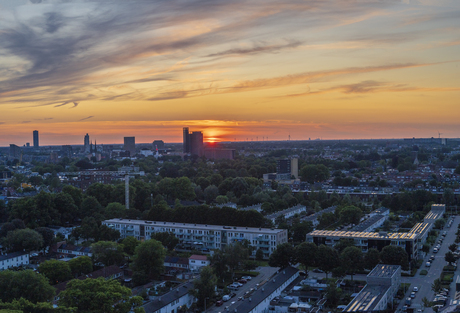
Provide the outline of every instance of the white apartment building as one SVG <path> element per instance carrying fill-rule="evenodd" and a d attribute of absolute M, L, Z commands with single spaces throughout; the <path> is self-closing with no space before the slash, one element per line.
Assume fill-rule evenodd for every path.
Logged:
<path fill-rule="evenodd" d="M 1 255 L 0 256 L 0 270 L 5 270 L 13 267 L 17 267 L 21 265 L 28 265 L 29 263 L 29 254 L 21 251 L 22 252 L 15 252 L 7 254 Z"/>
<path fill-rule="evenodd" d="M 240 241 L 247 240 L 256 250 L 261 249 L 264 253 L 264 257 L 268 258 L 271 253 L 276 249 L 277 245 L 288 242 L 288 234 L 286 229 L 275 229 L 244 227 L 213 225 L 195 224 L 168 222 L 138 220 L 120 219 L 111 219 L 101 222 L 111 228 L 120 231 L 121 238 L 125 238 L 129 236 L 133 236 L 140 240 L 146 240 L 151 239 L 151 235 L 158 232 L 168 232 L 173 234 L 179 239 L 181 244 L 190 245 L 204 249 L 220 249 L 229 244 Z"/>

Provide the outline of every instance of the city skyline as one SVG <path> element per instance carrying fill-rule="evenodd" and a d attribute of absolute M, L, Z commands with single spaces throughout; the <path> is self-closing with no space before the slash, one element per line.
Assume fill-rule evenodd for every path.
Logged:
<path fill-rule="evenodd" d="M 182 142 L 182 127 L 203 131 L 204 141 L 242 141 L 330 139 L 384 139 L 422 137 L 460 138 L 460 125 L 456 119 L 460 114 L 460 59 L 460 2 L 455 0 L 348 1 L 344 2 L 320 1 L 209 1 L 195 0 L 184 4 L 177 1 L 159 2 L 133 1 L 129 3 L 115 0 L 109 5 L 103 1 L 19 0 L 0 0 L 0 146 L 32 142 L 32 130 L 39 130 L 40 145 L 81 144 L 84 134 L 88 133 L 100 143 L 122 144 L 125 136 L 134 136 L 138 142 L 151 142 L 155 139 L 178 143 Z"/>

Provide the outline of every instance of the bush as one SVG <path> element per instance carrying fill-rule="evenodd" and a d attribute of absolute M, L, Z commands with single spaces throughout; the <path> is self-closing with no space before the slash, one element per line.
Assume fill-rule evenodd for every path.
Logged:
<path fill-rule="evenodd" d="M 427 273 L 427 270 L 421 270 L 420 273 L 420 275 L 424 275 L 422 276 L 427 275 L 428 271 Z"/>
<path fill-rule="evenodd" d="M 444 274 L 442 278 L 443 281 L 446 282 L 452 282 L 453 280 L 453 275 L 455 274 L 451 273 L 453 274 Z"/>

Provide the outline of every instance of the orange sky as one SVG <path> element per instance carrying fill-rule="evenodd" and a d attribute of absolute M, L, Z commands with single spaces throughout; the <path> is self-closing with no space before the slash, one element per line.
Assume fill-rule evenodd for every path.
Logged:
<path fill-rule="evenodd" d="M 111 1 L 13 0 L 0 0 L 0 145 L 32 143 L 32 130 L 40 131 L 40 144 L 82 144 L 86 133 L 99 143 L 122 143 L 124 136 L 135 136 L 138 143 L 161 139 L 167 142 L 181 142 L 183 126 L 204 132 L 205 140 L 276 140 L 327 139 L 429 137 L 460 137 L 460 0 L 348 1 L 304 1 L 300 0 L 228 1 Z"/>

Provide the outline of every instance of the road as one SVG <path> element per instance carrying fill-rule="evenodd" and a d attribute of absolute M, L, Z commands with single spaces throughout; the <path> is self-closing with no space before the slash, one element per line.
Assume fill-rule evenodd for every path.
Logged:
<path fill-rule="evenodd" d="M 401 277 L 401 283 L 409 283 L 411 284 L 404 298 L 409 298 L 414 286 L 420 288 L 412 302 L 412 306 L 415 304 L 419 304 L 422 309 L 423 305 L 422 299 L 425 297 L 430 301 L 432 301 L 434 297 L 434 293 L 431 289 L 431 286 L 434 280 L 440 277 L 443 267 L 449 264 L 444 260 L 445 254 L 449 251 L 448 246 L 455 242 L 455 234 L 458 228 L 458 224 L 460 223 L 460 217 L 456 216 L 454 219 L 451 227 L 449 228 L 445 227 L 440 233 L 436 242 L 440 238 L 443 231 L 448 232 L 442 243 L 438 253 L 433 253 L 433 246 L 423 263 L 421 268 L 419 269 L 414 277 Z M 435 259 L 428 269 L 425 265 L 431 255 L 435 255 Z M 449 300 L 454 298 L 455 294 L 455 287 L 452 283 L 449 295 Z M 419 274 L 422 269 L 428 270 L 428 274 L 425 276 Z M 430 308 L 426 308 L 424 313 L 431 313 L 434 311 Z M 401 301 L 397 309 L 401 309 L 404 305 L 404 301 Z M 458 270 L 454 273 L 458 275 Z"/>
<path fill-rule="evenodd" d="M 241 287 L 240 287 L 238 291 L 234 291 L 237 295 L 231 299 L 223 304 L 223 305 L 219 307 L 213 306 L 207 309 L 206 313 L 212 313 L 225 312 L 228 305 L 230 311 L 234 311 L 234 309 L 239 303 L 238 298 L 244 296 L 245 292 L 250 290 L 251 288 L 255 288 L 258 283 L 260 287 L 264 283 L 274 274 L 280 269 L 276 267 L 261 267 L 255 270 L 259 272 L 258 276 L 253 278 Z"/>

